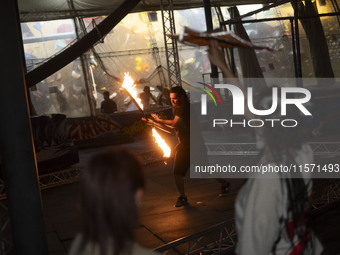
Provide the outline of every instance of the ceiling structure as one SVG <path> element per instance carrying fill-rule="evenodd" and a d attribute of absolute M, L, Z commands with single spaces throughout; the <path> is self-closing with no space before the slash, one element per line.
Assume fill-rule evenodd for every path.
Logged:
<path fill-rule="evenodd" d="M 108 15 L 114 11 L 124 1 L 120 0 L 45 0 L 18 0 L 19 13 L 21 22 L 40 21 L 69 18 L 77 16 L 83 16 L 87 17 L 103 15 Z M 270 0 L 211 0 L 211 6 L 229 6 L 249 4 L 268 4 L 276 1 Z M 172 0 L 174 10 L 196 8 L 204 6 L 204 0 Z M 133 12 L 146 11 L 153 11 L 160 10 L 160 0 L 141 0 L 133 10 Z M 163 0 L 165 5 L 168 0 Z"/>
<path fill-rule="evenodd" d="M 89 0 L 18 0 L 19 13 L 21 22 L 37 21 L 41 21 L 70 18 L 75 17 L 91 17 L 103 15 L 109 15 L 105 19 L 92 30 L 74 43 L 55 56 L 26 74 L 26 83 L 28 87 L 32 86 L 55 72 L 72 61 L 85 52 L 94 44 L 104 36 L 123 18 L 129 13 L 141 11 L 151 11 L 160 10 L 161 6 L 161 0 L 95 0 L 97 1 Z M 262 0 L 258 1 L 254 0 L 234 0 L 228 1 L 210 0 L 210 7 L 223 6 L 231 6 L 243 4 L 258 4 L 260 3 L 268 5 L 273 0 Z M 174 10 L 204 7 L 204 0 L 199 0 L 187 1 L 181 0 L 172 0 L 172 9 Z M 168 0 L 164 0 L 163 5 L 168 6 Z"/>

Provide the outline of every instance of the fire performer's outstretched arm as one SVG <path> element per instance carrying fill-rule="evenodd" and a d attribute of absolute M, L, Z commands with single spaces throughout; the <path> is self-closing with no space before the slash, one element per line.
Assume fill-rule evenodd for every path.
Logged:
<path fill-rule="evenodd" d="M 158 118 L 160 117 L 156 114 L 151 114 L 151 115 L 156 122 L 162 124 L 167 125 L 165 126 L 169 126 L 173 128 L 174 128 L 180 119 L 180 117 L 176 115 L 175 116 L 173 119 L 164 119 Z"/>
<path fill-rule="evenodd" d="M 160 119 L 157 114 L 151 114 L 151 115 L 153 119 L 149 118 L 142 117 L 142 120 L 153 126 L 162 130 L 169 133 L 173 132 L 175 128 L 175 126 L 178 120 L 176 120 L 176 123 L 171 124 L 167 124 L 173 120 L 168 120 Z M 178 119 L 178 116 L 177 117 Z"/>

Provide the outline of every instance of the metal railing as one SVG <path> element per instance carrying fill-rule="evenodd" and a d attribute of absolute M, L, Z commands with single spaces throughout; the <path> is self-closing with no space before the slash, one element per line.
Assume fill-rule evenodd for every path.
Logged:
<path fill-rule="evenodd" d="M 44 189 L 58 186 L 75 182 L 78 178 L 80 174 L 81 168 L 77 167 L 75 168 L 71 168 L 53 172 L 48 174 L 40 175 L 39 178 L 39 184 L 41 189 Z"/>
<path fill-rule="evenodd" d="M 216 225 L 197 233 L 183 237 L 160 247 L 156 248 L 155 251 L 165 254 L 175 253 L 180 254 L 226 254 L 233 251 L 235 247 L 237 240 L 237 236 L 236 232 L 234 218 Z"/>
<path fill-rule="evenodd" d="M 314 183 L 313 187 L 312 202 L 313 209 L 320 209 L 333 203 L 334 202 L 340 201 L 340 179 L 325 179 L 327 180 L 323 180 L 319 183 Z"/>

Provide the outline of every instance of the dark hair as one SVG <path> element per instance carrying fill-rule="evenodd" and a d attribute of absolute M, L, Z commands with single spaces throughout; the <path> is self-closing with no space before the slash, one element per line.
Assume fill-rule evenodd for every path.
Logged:
<path fill-rule="evenodd" d="M 105 90 L 103 93 L 103 95 L 108 95 L 109 96 L 110 95 L 109 91 Z"/>
<path fill-rule="evenodd" d="M 303 145 L 306 141 L 306 137 L 303 133 L 305 121 L 295 106 L 287 107 L 287 112 L 285 116 L 282 117 L 280 101 L 281 96 L 278 92 L 278 105 L 276 110 L 271 114 L 267 116 L 262 116 L 262 119 L 274 119 L 278 120 L 274 126 L 268 125 L 264 125 L 263 132 L 264 140 L 270 151 L 273 157 L 274 162 L 279 165 L 297 164 L 292 154 L 292 150 L 296 151 L 301 150 Z M 302 176 L 294 176 L 291 178 L 285 178 L 283 182 L 286 185 L 288 194 L 288 211 L 292 218 L 292 225 L 288 224 L 290 219 L 285 219 L 285 225 L 287 233 L 293 247 L 294 236 L 296 235 L 306 251 L 308 249 L 312 249 L 310 241 L 310 232 L 311 230 L 306 216 L 306 212 L 309 207 L 308 192 L 307 187 Z M 269 109 L 272 104 L 272 89 L 265 89 L 258 97 L 257 109 Z M 283 127 L 280 122 L 284 119 L 294 119 L 298 123 L 296 127 Z"/>
<path fill-rule="evenodd" d="M 108 150 L 92 157 L 89 161 L 82 173 L 80 180 L 80 199 L 83 218 L 82 230 L 83 238 L 80 250 L 84 249 L 87 243 L 99 244 L 101 255 L 106 255 L 108 250 L 108 242 L 113 240 L 114 255 L 118 255 L 122 250 L 129 248 L 126 243 L 134 241 L 134 229 L 137 224 L 138 212 L 135 200 L 136 190 L 144 188 L 144 177 L 142 171 L 142 166 L 135 156 L 129 152 L 124 150 Z"/>
<path fill-rule="evenodd" d="M 187 94 L 183 88 L 179 86 L 174 86 L 176 87 L 172 87 L 170 90 L 170 93 L 175 93 L 178 95 L 176 96 L 183 97 L 185 101 L 185 103 L 189 103 L 189 99 Z"/>
<path fill-rule="evenodd" d="M 148 86 L 144 86 L 143 91 L 146 92 L 150 92 L 150 87 Z"/>

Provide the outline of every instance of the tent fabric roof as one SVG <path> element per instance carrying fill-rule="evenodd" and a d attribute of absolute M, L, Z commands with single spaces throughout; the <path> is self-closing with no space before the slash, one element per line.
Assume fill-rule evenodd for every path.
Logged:
<path fill-rule="evenodd" d="M 104 15 L 108 15 L 114 11 L 124 0 L 47 0 L 18 0 L 18 4 L 20 19 L 21 22 L 38 21 L 71 18 L 77 16 L 83 16 L 87 17 Z M 230 0 L 226 1 L 218 0 L 211 0 L 211 6 L 231 6 L 245 4 L 267 4 L 273 2 L 273 0 Z M 196 8 L 205 6 L 203 0 L 173 0 L 173 10 Z M 160 10 L 160 0 L 141 0 L 133 12 L 146 11 L 151 11 Z M 168 2 L 163 0 L 163 4 Z"/>

